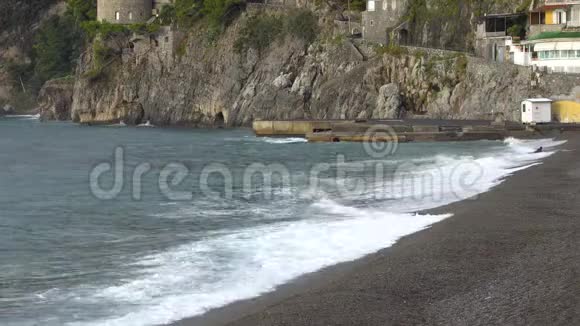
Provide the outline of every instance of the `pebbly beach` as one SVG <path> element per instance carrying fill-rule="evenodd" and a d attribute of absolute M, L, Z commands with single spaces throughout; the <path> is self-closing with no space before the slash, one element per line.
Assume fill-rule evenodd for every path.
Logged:
<path fill-rule="evenodd" d="M 419 232 L 402 238 L 393 246 L 356 261 L 336 265 L 302 277 L 258 298 L 239 302 L 211 311 L 199 317 L 183 320 L 172 325 L 183 326 L 212 325 L 250 326 L 267 325 L 557 325 L 572 325 L 580 323 L 580 284 L 578 280 L 580 269 L 580 167 L 578 163 L 580 148 L 580 134 L 569 132 L 560 137 L 568 142 L 557 148 L 557 153 L 531 168 L 518 172 L 490 191 L 474 198 L 428 211 L 433 214 L 454 213 L 452 217 Z"/>

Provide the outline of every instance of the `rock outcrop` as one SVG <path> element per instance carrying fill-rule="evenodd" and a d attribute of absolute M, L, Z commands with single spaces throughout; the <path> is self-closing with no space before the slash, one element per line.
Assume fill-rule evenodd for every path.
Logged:
<path fill-rule="evenodd" d="M 73 96 L 73 91 L 74 81 L 71 79 L 58 79 L 46 82 L 39 93 L 38 102 L 41 120 L 58 120 L 62 121 L 67 120 L 71 120 L 71 111 Z"/>
<path fill-rule="evenodd" d="M 15 112 L 15 110 L 13 106 L 9 104 L 5 104 L 1 109 L 0 107 L 0 116 L 3 115 L 7 115 L 14 114 Z"/>

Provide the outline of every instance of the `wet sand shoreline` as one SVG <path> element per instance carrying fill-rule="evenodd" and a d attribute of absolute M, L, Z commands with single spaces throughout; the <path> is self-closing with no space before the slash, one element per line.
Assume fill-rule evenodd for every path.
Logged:
<path fill-rule="evenodd" d="M 211 311 L 204 315 L 171 324 L 183 326 L 214 325 L 254 326 L 263 325 L 555 325 L 580 325 L 580 208 L 580 133 L 566 133 L 563 138 L 569 140 L 558 153 L 544 160 L 542 164 L 516 173 L 494 189 L 473 199 L 430 210 L 432 214 L 454 213 L 454 216 L 427 229 L 403 238 L 393 246 L 356 261 L 336 265 L 302 277 L 258 298 L 239 302 Z"/>

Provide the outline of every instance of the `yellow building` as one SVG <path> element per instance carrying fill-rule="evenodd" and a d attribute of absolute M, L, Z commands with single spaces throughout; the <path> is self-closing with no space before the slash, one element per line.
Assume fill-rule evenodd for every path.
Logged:
<path fill-rule="evenodd" d="M 565 100 L 557 101 L 553 102 L 552 107 L 552 113 L 554 120 L 564 123 L 580 123 L 580 103 L 575 101 Z"/>

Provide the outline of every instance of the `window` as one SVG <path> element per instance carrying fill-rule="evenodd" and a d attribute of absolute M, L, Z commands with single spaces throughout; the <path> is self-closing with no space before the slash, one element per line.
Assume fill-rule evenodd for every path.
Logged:
<path fill-rule="evenodd" d="M 129 14 L 129 20 L 133 20 L 133 13 L 131 12 L 129 12 L 128 16 Z"/>
<path fill-rule="evenodd" d="M 568 58 L 568 51 L 564 50 L 560 51 L 560 58 L 564 58 L 562 59 Z"/>
<path fill-rule="evenodd" d="M 120 19 L 120 12 L 116 11 L 118 12 L 115 12 L 115 18 L 118 22 Z"/>
<path fill-rule="evenodd" d="M 546 59 L 546 51 L 539 51 L 539 58 L 542 59 Z"/>
<path fill-rule="evenodd" d="M 392 10 L 396 10 L 397 6 L 397 0 L 392 0 L 392 2 L 391 6 Z"/>
<path fill-rule="evenodd" d="M 371 1 L 373 0 L 369 1 L 368 2 L 367 10 L 371 12 L 375 11 L 375 1 Z M 372 22 L 371 20 L 371 24 L 372 26 Z"/>
<path fill-rule="evenodd" d="M 562 10 L 556 10 L 554 13 L 554 23 L 557 24 L 566 24 L 566 12 Z"/>
<path fill-rule="evenodd" d="M 522 104 L 522 112 L 525 113 L 526 111 L 526 104 L 524 104 L 526 103 Z"/>
<path fill-rule="evenodd" d="M 387 11 L 388 9 L 388 0 L 384 0 L 382 1 L 383 5 L 382 7 L 383 11 Z"/>

